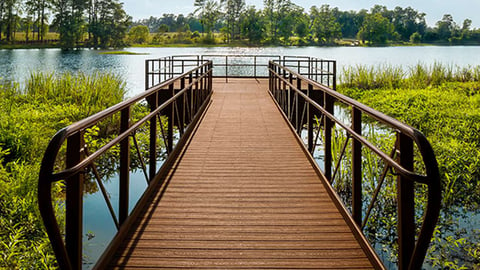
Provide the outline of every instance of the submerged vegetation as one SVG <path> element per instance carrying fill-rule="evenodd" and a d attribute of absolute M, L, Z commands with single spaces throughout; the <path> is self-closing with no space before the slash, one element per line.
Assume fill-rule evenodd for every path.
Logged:
<path fill-rule="evenodd" d="M 480 217 L 480 67 L 457 68 L 436 63 L 431 66 L 419 64 L 407 70 L 392 66 L 381 66 L 376 68 L 363 66 L 350 67 L 344 70 L 339 91 L 355 99 L 416 128 L 426 135 L 432 146 L 439 164 L 443 189 L 442 196 L 442 212 L 426 262 L 434 268 L 463 269 L 480 269 L 480 244 L 478 224 Z M 385 230 L 389 230 L 387 225 L 395 221 L 387 221 Z M 395 197 L 394 192 L 387 197 Z"/>
<path fill-rule="evenodd" d="M 23 88 L 16 84 L 4 82 L 0 83 L 0 268 L 15 269 L 49 269 L 55 267 L 56 262 L 39 214 L 37 204 L 37 190 L 38 174 L 41 160 L 49 139 L 61 128 L 122 101 L 126 93 L 125 83 L 118 76 L 111 74 L 74 74 L 32 73 Z M 62 187 L 58 184 L 55 188 L 59 195 Z"/>

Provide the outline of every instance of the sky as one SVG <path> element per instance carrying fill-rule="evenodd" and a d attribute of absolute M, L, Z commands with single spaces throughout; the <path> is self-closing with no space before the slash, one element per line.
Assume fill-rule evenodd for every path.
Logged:
<path fill-rule="evenodd" d="M 409 6 L 419 11 L 427 14 L 426 18 L 428 26 L 434 26 L 437 21 L 441 20 L 444 14 L 451 14 L 459 26 L 463 24 L 464 19 L 472 19 L 474 28 L 480 28 L 480 0 L 422 0 L 396 0 L 398 1 L 390 0 L 381 1 L 369 0 L 343 0 L 329 1 L 307 0 L 290 0 L 294 3 L 305 8 L 307 12 L 311 6 L 315 5 L 319 7 L 324 4 L 328 4 L 332 7 L 337 7 L 341 10 L 355 10 L 366 9 L 368 10 L 376 4 L 387 6 L 390 10 L 398 6 L 405 8 Z M 126 12 L 136 20 L 151 17 L 149 16 L 160 17 L 165 13 L 182 14 L 187 15 L 194 10 L 193 4 L 195 0 L 123 0 Z M 254 5 L 258 9 L 263 8 L 263 0 L 246 0 L 247 5 Z"/>

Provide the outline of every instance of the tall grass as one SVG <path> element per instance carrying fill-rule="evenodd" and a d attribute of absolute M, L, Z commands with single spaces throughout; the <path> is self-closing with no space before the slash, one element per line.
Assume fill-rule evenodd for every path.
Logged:
<path fill-rule="evenodd" d="M 443 206 L 440 222 L 434 237 L 427 260 L 433 268 L 464 269 L 480 269 L 480 252 L 478 228 L 478 216 L 480 212 L 480 78 L 480 67 L 468 67 L 462 68 L 436 63 L 432 65 L 417 64 L 403 73 L 397 87 L 389 82 L 385 82 L 385 78 L 398 83 L 399 76 L 381 68 L 355 67 L 349 68 L 342 79 L 343 85 L 339 85 L 338 90 L 355 99 L 414 127 L 424 133 L 432 145 L 439 165 L 443 190 L 442 194 Z M 477 215 L 477 220 L 470 220 L 469 215 Z"/>
<path fill-rule="evenodd" d="M 30 77 L 23 88 L 16 84 L 4 82 L 0 84 L 0 269 L 50 269 L 55 268 L 56 263 L 37 208 L 37 189 L 38 173 L 41 159 L 50 138 L 59 129 L 67 125 L 115 104 L 124 99 L 126 91 L 124 81 L 116 75 L 99 73 L 91 75 L 81 73 L 77 74 L 32 73 Z M 61 183 L 54 187 L 54 194 L 61 195 Z"/>
<path fill-rule="evenodd" d="M 61 76 L 57 76 L 53 73 L 46 73 L 39 72 L 31 74 L 24 91 L 27 97 L 39 101 L 47 101 L 54 105 L 69 104 L 75 104 L 83 106 L 87 108 L 86 115 L 91 113 L 113 105 L 123 100 L 126 93 L 125 82 L 117 75 L 109 73 L 104 74 L 100 73 L 89 74 L 81 73 L 77 74 L 65 73 Z"/>
<path fill-rule="evenodd" d="M 424 88 L 430 86 L 438 86 L 447 82 L 473 82 L 480 81 L 480 66 L 472 67 L 454 67 L 451 65 L 445 65 L 437 62 L 431 65 L 420 63 L 411 67 L 406 70 L 398 66 L 386 65 L 375 66 L 356 65 L 358 66 L 344 68 L 343 72 L 340 78 L 340 82 L 344 88 L 353 88 L 367 90 L 391 88 Z"/>

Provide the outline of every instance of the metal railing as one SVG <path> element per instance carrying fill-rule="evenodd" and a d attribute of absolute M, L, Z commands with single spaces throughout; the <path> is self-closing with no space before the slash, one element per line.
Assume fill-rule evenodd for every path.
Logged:
<path fill-rule="evenodd" d="M 212 91 L 212 61 L 202 61 L 196 66 L 174 78 L 159 84 L 143 93 L 60 130 L 50 141 L 42 162 L 38 187 L 39 208 L 60 269 L 82 269 L 82 236 L 84 232 L 82 227 L 83 209 L 84 183 L 87 173 L 92 176 L 101 191 L 117 229 L 117 234 L 95 267 L 102 269 L 106 260 L 110 257 L 125 236 L 127 229 L 133 222 L 154 188 L 163 182 L 162 175 L 177 156 L 209 103 Z M 110 151 L 119 151 L 118 177 L 119 185 L 119 203 L 117 216 L 103 185 L 97 164 Z M 129 179 L 132 167 L 131 154 L 135 156 L 149 186 L 131 213 L 129 211 Z M 60 230 L 52 202 L 52 183 L 64 181 L 66 190 L 65 207 L 65 230 Z M 97 126 L 106 119 L 111 119 L 103 133 L 107 133 L 113 126 L 118 127 L 118 135 L 112 134 L 104 145 L 92 150 L 86 139 L 86 134 L 90 128 Z M 143 104 L 147 111 L 139 117 L 135 117 L 134 112 L 139 104 Z M 168 156 L 160 168 L 158 161 L 161 154 Z M 138 146 L 141 140 L 148 141 L 143 148 Z"/>
<path fill-rule="evenodd" d="M 208 61 L 205 60 L 201 60 L 199 55 L 177 55 L 175 56 L 169 56 L 157 59 L 147 59 L 145 62 L 145 89 L 148 89 L 170 79 L 183 74 L 188 70 Z"/>
<path fill-rule="evenodd" d="M 147 60 L 145 68 L 145 85 L 146 89 L 183 73 L 186 69 L 204 62 L 208 60 L 213 62 L 214 72 L 213 76 L 219 78 L 224 78 L 228 82 L 228 78 L 268 78 L 269 74 L 268 67 L 268 63 L 272 60 L 296 71 L 301 74 L 336 90 L 336 61 L 332 60 L 319 59 L 314 57 L 302 56 L 259 55 L 233 55 L 211 54 L 209 55 L 184 55 L 170 56 L 158 59 Z"/>
<path fill-rule="evenodd" d="M 304 138 L 305 147 L 313 155 L 319 145 L 318 141 L 322 139 L 323 153 L 323 162 L 320 166 L 326 179 L 332 184 L 338 175 L 340 162 L 346 155 L 350 155 L 348 176 L 351 180 L 351 218 L 361 231 L 367 222 L 373 207 L 377 202 L 378 195 L 384 184 L 386 175 L 391 172 L 392 178 L 397 178 L 397 195 L 398 265 L 399 269 L 421 269 L 438 218 L 441 205 L 441 193 L 440 178 L 437 161 L 431 146 L 423 134 L 411 127 L 362 104 L 300 74 L 294 69 L 283 66 L 279 63 L 271 61 L 269 65 L 270 78 L 269 83 L 270 92 L 299 136 Z M 362 194 L 364 175 L 362 169 L 362 163 L 365 158 L 362 154 L 364 150 L 372 153 L 384 163 L 383 171 L 378 178 L 377 184 L 368 208 L 364 208 Z M 365 118 L 391 128 L 395 134 L 396 140 L 392 153 L 386 153 L 366 138 L 362 132 L 364 130 Z M 415 216 L 414 187 L 415 183 L 427 187 L 428 201 L 420 232 L 416 235 Z M 338 158 L 335 162 L 333 156 L 332 142 L 335 138 L 335 128 L 342 128 L 346 134 L 343 147 L 337 147 L 340 153 L 335 153 Z M 350 109 L 348 121 L 342 120 L 334 114 L 336 103 Z M 414 169 L 414 161 L 415 151 L 413 147 L 417 148 L 424 171 L 420 173 Z"/>

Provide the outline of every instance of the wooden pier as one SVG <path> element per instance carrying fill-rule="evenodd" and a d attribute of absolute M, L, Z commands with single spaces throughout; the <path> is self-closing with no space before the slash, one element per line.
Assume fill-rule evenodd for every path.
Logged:
<path fill-rule="evenodd" d="M 398 269 L 421 269 L 439 214 L 441 203 L 440 175 L 433 150 L 424 135 L 417 130 L 335 91 L 336 85 L 336 62 L 309 57 L 245 56 L 214 56 L 225 61 L 217 64 L 201 56 L 174 56 L 146 61 L 146 91 L 138 95 L 58 131 L 50 142 L 43 159 L 39 177 L 38 196 L 39 208 L 60 269 L 75 270 L 84 268 L 83 212 L 91 209 L 83 209 L 84 183 L 87 179 L 97 184 L 117 231 L 113 238 L 92 269 L 385 269 L 384 265 L 362 232 L 387 181 L 396 186 L 396 249 Z M 365 124 L 372 121 L 390 129 L 394 135 L 390 155 L 362 135 Z M 57 182 L 65 183 L 65 227 L 61 229 L 53 203 L 52 185 Z M 363 172 L 365 150 L 370 151 L 380 163 L 374 191 L 364 189 L 365 181 L 372 181 Z M 138 170 L 142 171 L 148 186 L 138 202 L 130 202 L 131 173 Z M 332 186 L 338 177 L 339 166 L 344 160 L 349 168 L 343 176 L 351 196 L 344 205 Z M 95 126 L 104 127 L 109 140 L 102 146 L 89 145 L 89 129 Z M 108 152 L 114 149 L 118 156 L 112 174 L 101 175 L 97 167 L 113 157 Z M 103 181 L 113 181 L 118 184 L 118 202 L 114 205 Z M 415 205 L 415 187 L 424 186 L 426 205 Z M 240 67 L 252 68 L 251 74 L 232 78 L 229 73 Z M 331 147 L 338 132 L 346 137 L 342 147 Z M 340 119 L 334 115 L 340 105 L 350 119 Z M 424 213 L 423 220 L 418 223 L 416 206 Z M 239 58 L 251 58 L 252 63 L 234 62 Z M 224 70 L 224 76 L 215 75 L 214 70 Z M 314 152 L 322 157 L 317 160 L 312 159 Z M 259 59 L 270 59 L 267 64 L 261 64 Z"/>
<path fill-rule="evenodd" d="M 312 166 L 309 159 L 268 93 L 268 80 L 236 79 L 228 83 L 218 80 L 214 85 L 214 92 L 211 105 L 169 179 L 164 191 L 152 197 L 152 201 L 132 230 L 110 265 L 111 269 L 176 269 L 180 268 L 199 269 L 367 269 L 374 268 L 368 254 L 359 243 L 354 233 L 326 191 L 325 182 Z"/>

